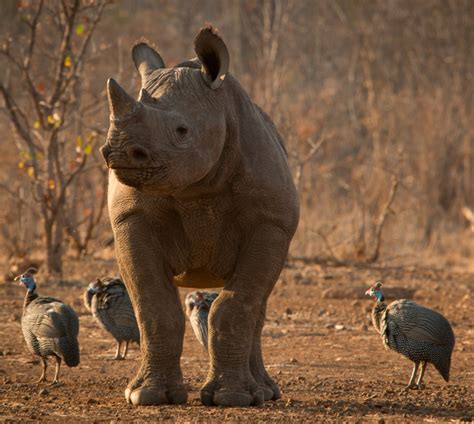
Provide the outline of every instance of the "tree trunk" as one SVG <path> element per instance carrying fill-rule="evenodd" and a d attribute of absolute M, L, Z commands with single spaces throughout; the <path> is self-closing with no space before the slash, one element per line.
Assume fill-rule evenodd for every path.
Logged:
<path fill-rule="evenodd" d="M 47 253 L 47 270 L 49 274 L 54 274 L 62 276 L 62 265 L 64 249 L 63 245 L 64 231 L 63 204 L 57 207 L 60 208 L 54 220 L 49 219 L 45 220 L 46 247 Z"/>

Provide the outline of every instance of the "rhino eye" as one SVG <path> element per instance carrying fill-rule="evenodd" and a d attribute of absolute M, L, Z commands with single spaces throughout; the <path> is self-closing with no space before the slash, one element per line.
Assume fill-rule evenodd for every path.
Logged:
<path fill-rule="evenodd" d="M 187 127 L 181 125 L 176 128 L 176 132 L 180 135 L 183 136 L 187 134 L 188 130 L 188 128 L 185 128 Z"/>

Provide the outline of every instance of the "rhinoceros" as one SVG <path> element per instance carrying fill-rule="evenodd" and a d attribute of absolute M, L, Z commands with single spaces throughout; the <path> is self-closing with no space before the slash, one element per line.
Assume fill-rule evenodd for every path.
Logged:
<path fill-rule="evenodd" d="M 110 116 L 110 125 L 106 142 L 101 151 L 109 169 L 108 208 L 114 235 L 117 261 L 132 301 L 141 334 L 141 367 L 124 392 L 127 402 L 137 405 L 179 404 L 187 401 L 180 364 L 185 326 L 184 314 L 177 287 L 223 287 L 212 306 L 208 318 L 209 332 L 208 345 L 210 365 L 206 381 L 199 394 L 203 405 L 240 406 L 260 405 L 266 400 L 280 398 L 280 390 L 265 370 L 261 347 L 261 335 L 265 317 L 267 300 L 281 272 L 298 222 L 299 210 L 297 195 L 287 161 L 287 153 L 282 139 L 269 117 L 255 104 L 229 72 L 229 54 L 226 45 L 213 27 L 207 26 L 200 30 L 194 41 L 197 57 L 167 69 L 159 53 L 142 41 L 132 48 L 133 60 L 143 84 L 137 101 L 112 79 L 108 80 L 107 87 Z"/>

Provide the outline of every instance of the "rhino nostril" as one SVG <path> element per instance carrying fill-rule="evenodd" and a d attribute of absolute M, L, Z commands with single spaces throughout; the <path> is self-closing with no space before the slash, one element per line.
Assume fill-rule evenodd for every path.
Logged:
<path fill-rule="evenodd" d="M 148 151 L 144 148 L 139 146 L 133 146 L 127 149 L 127 155 L 131 158 L 136 161 L 141 162 L 145 161 L 149 159 L 149 155 Z"/>

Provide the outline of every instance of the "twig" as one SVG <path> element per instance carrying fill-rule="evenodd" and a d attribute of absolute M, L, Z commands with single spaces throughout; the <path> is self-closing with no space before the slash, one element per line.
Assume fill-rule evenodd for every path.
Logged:
<path fill-rule="evenodd" d="M 367 262 L 372 263 L 376 261 L 379 256 L 379 252 L 381 241 L 381 236 L 384 224 L 387 216 L 390 212 L 390 208 L 394 200 L 397 191 L 398 185 L 398 180 L 394 174 L 391 181 L 392 181 L 390 192 L 387 201 L 384 206 L 381 213 L 378 218 L 374 233 L 375 240 L 375 244 L 374 249 L 371 255 L 367 258 Z"/>
<path fill-rule="evenodd" d="M 320 139 L 317 143 L 314 143 L 310 140 L 308 140 L 309 144 L 312 146 L 309 152 L 300 160 L 295 153 L 293 156 L 297 163 L 295 173 L 295 184 L 298 191 L 299 191 L 302 174 L 303 168 L 306 163 L 313 157 L 322 145 L 326 140 L 326 136 L 325 138 L 323 134 Z"/>
<path fill-rule="evenodd" d="M 316 232 L 316 234 L 320 236 L 323 241 L 326 248 L 334 260 L 339 262 L 342 261 L 338 257 L 334 252 L 331 246 L 327 237 L 322 231 L 323 230 L 319 229 Z M 336 227 L 336 225 L 334 225 L 329 233 L 333 232 L 333 231 Z"/>

